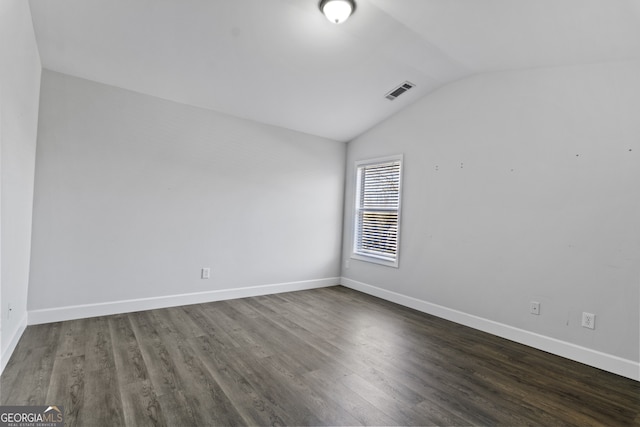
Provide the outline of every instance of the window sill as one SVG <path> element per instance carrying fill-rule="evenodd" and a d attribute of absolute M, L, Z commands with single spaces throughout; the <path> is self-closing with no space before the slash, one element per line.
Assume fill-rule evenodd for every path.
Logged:
<path fill-rule="evenodd" d="M 378 257 L 374 255 L 356 253 L 352 253 L 350 257 L 352 259 L 373 263 L 381 265 L 395 268 L 399 268 L 398 265 L 398 260 L 391 260 L 386 258 Z"/>

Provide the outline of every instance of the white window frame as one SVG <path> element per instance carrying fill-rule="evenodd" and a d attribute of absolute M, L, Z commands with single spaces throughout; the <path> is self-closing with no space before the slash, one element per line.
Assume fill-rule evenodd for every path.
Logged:
<path fill-rule="evenodd" d="M 399 264 L 400 237 L 401 225 L 402 187 L 403 154 L 365 160 L 355 161 L 355 192 L 353 224 L 353 240 L 351 258 L 372 263 L 398 268 Z M 368 209 L 364 208 L 363 203 L 362 190 L 363 192 L 362 173 L 364 168 L 372 166 L 388 164 L 389 163 L 399 163 L 398 190 L 398 204 L 397 209 L 384 208 L 376 209 Z M 397 230 L 395 242 L 395 256 L 389 256 L 382 253 L 377 254 L 373 251 L 362 250 L 358 244 L 361 235 L 360 222 L 359 220 L 361 211 L 368 211 L 381 212 L 388 211 L 397 212 Z"/>

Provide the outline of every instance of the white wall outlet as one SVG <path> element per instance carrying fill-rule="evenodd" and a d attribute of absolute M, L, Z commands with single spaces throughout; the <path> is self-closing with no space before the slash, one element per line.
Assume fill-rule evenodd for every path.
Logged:
<path fill-rule="evenodd" d="M 540 302 L 535 301 L 531 301 L 530 304 L 530 313 L 535 315 L 539 315 L 540 313 Z"/>
<path fill-rule="evenodd" d="M 345 269 L 349 269 L 350 267 L 350 259 L 346 259 L 345 262 Z"/>
<path fill-rule="evenodd" d="M 584 312 L 582 314 L 582 327 L 583 327 L 591 329 L 595 329 L 595 314 Z"/>
<path fill-rule="evenodd" d="M 210 268 L 202 268 L 201 273 L 201 278 L 204 279 L 209 279 L 210 277 Z"/>

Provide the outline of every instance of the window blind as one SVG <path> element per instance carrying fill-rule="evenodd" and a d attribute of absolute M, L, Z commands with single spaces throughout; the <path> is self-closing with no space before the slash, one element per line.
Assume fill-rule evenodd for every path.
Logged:
<path fill-rule="evenodd" d="M 397 263 L 398 250 L 401 172 L 401 159 L 376 163 L 360 164 L 357 169 L 357 184 L 354 253 L 368 257 L 372 257 L 393 263 Z"/>

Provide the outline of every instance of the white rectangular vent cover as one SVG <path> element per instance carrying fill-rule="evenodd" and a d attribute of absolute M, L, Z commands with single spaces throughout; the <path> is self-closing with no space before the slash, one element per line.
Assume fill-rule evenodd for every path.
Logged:
<path fill-rule="evenodd" d="M 399 96 L 409 90 L 416 86 L 412 83 L 411 82 L 405 81 L 405 82 L 395 88 L 389 92 L 387 93 L 385 97 L 390 100 L 394 100 Z"/>

